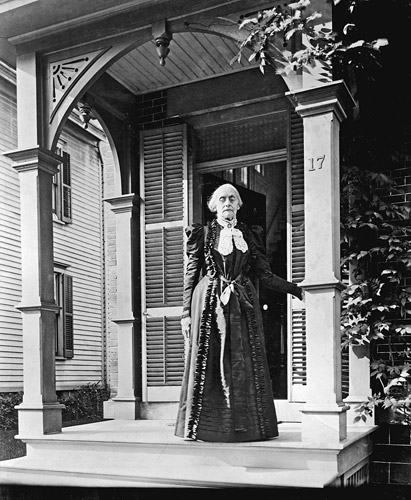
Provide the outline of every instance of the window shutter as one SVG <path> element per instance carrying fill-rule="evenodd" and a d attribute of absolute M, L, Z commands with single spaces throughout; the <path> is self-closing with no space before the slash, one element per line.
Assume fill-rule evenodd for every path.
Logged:
<path fill-rule="evenodd" d="M 72 201 L 71 188 L 71 170 L 70 155 L 66 152 L 63 151 L 62 155 L 65 161 L 61 164 L 62 200 L 62 212 L 61 216 L 63 222 L 70 223 L 72 222 Z"/>
<path fill-rule="evenodd" d="M 349 355 L 351 347 L 341 348 L 341 373 L 342 395 L 343 399 L 349 396 Z M 341 280 L 346 286 L 350 286 L 350 277 L 348 269 L 341 268 Z M 346 307 L 347 303 L 347 299 L 342 300 L 341 306 L 343 311 Z M 341 345 L 344 341 L 343 335 L 341 339 Z"/>
<path fill-rule="evenodd" d="M 184 346 L 181 337 L 182 337 L 180 321 L 180 317 L 161 317 L 147 318 L 147 363 L 149 367 L 147 375 L 147 380 L 148 386 L 181 385 L 181 379 L 184 368 Z"/>
<path fill-rule="evenodd" d="M 184 346 L 180 323 L 182 308 L 184 262 L 184 228 L 187 224 L 187 135 L 185 126 L 179 125 L 160 129 L 141 132 L 140 150 L 141 154 L 141 197 L 143 201 L 142 218 L 142 272 L 143 280 L 142 307 L 143 341 L 145 345 L 145 367 L 143 377 L 146 381 L 145 400 L 174 400 L 179 391 L 175 390 L 181 382 L 184 366 Z"/>
<path fill-rule="evenodd" d="M 303 121 L 293 109 L 290 116 L 291 132 L 290 149 L 291 183 L 291 246 L 290 250 L 291 272 L 291 280 L 295 283 L 300 283 L 305 278 L 305 245 L 304 222 L 304 144 Z M 291 401 L 301 401 L 305 399 L 306 374 L 306 343 L 305 310 L 300 301 L 290 299 L 291 306 L 290 325 L 291 333 L 290 351 L 291 379 Z"/>
<path fill-rule="evenodd" d="M 64 274 L 63 277 L 63 298 L 64 302 L 63 309 L 64 321 L 63 325 L 64 329 L 64 357 L 69 358 L 73 358 L 74 352 L 74 342 L 73 319 L 73 279 L 71 276 Z"/>

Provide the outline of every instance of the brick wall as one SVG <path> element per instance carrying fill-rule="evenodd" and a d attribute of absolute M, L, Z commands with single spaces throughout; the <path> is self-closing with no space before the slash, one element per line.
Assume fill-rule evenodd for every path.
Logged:
<path fill-rule="evenodd" d="M 374 444 L 370 462 L 370 483 L 377 486 L 384 485 L 394 486 L 407 485 L 411 484 L 411 425 L 381 423 L 379 428 L 373 435 Z M 388 174 L 394 179 L 398 188 L 402 190 L 402 193 L 393 193 L 388 197 L 391 202 L 402 205 L 409 205 L 411 201 L 411 131 L 404 133 L 402 162 Z M 401 350 L 406 346 L 411 346 L 411 335 L 400 335 L 396 344 L 391 345 L 391 350 L 397 348 Z M 387 359 L 390 351 L 388 344 L 383 341 L 378 343 L 377 348 L 378 355 L 383 359 Z M 387 421 L 387 411 L 380 410 L 376 414 L 376 423 Z M 411 318 L 404 318 L 397 322 L 407 324 L 411 323 Z M 405 278 L 406 286 L 411 286 L 411 275 Z"/>
<path fill-rule="evenodd" d="M 401 160 L 397 167 L 388 172 L 389 176 L 395 181 L 397 188 L 402 191 L 398 193 L 394 191 L 386 198 L 392 203 L 409 206 L 411 201 L 411 130 L 404 132 L 402 143 Z M 392 344 L 391 349 L 385 341 L 378 342 L 377 349 L 378 355 L 383 359 L 388 359 L 390 352 L 394 349 L 403 350 L 405 346 L 411 346 L 411 335 L 399 335 L 397 343 Z M 411 318 L 409 314 L 408 317 L 398 319 L 398 324 L 411 324 Z M 411 286 L 411 273 L 403 279 L 406 286 Z M 403 362 L 402 358 L 399 362 Z M 408 225 L 411 224 L 408 220 Z"/>
<path fill-rule="evenodd" d="M 373 436 L 374 441 L 373 450 L 370 460 L 370 483 L 373 485 L 409 485 L 411 482 L 411 427 L 406 425 L 394 425 L 382 424 Z"/>
<path fill-rule="evenodd" d="M 134 118 L 134 122 L 138 130 L 144 130 L 158 128 L 182 123 L 181 119 L 177 117 L 167 117 L 167 94 L 166 90 L 163 90 L 137 96 L 136 98 L 137 104 Z"/>
<path fill-rule="evenodd" d="M 106 340 L 105 344 L 106 380 L 110 388 L 110 395 L 113 396 L 117 393 L 118 379 L 117 331 L 117 325 L 112 321 L 116 314 L 117 308 L 117 270 L 116 247 L 116 225 L 115 216 L 108 204 L 104 202 L 104 247 L 105 269 L 105 292 L 107 308 L 106 311 Z M 103 164 L 103 198 L 109 198 L 116 196 L 114 161 L 110 147 L 107 142 L 100 142 L 100 152 Z"/>

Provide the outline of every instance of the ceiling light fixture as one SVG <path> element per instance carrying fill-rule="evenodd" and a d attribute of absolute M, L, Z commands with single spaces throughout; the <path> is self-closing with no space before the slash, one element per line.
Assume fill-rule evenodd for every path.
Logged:
<path fill-rule="evenodd" d="M 156 48 L 156 50 L 160 60 L 159 63 L 161 66 L 165 66 L 165 60 L 167 56 L 170 51 L 169 46 L 170 42 L 170 38 L 166 32 L 155 38 Z"/>

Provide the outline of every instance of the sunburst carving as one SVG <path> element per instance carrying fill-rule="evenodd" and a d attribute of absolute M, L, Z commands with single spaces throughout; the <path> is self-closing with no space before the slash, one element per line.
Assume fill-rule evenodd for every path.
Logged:
<path fill-rule="evenodd" d="M 89 57 L 83 57 L 65 61 L 60 63 L 53 64 L 51 68 L 52 74 L 52 98 L 54 104 L 57 100 L 57 91 L 59 90 L 64 91 L 76 75 L 85 64 L 89 61 Z"/>
<path fill-rule="evenodd" d="M 61 104 L 66 96 L 79 78 L 110 48 L 105 48 L 105 49 L 79 55 L 50 63 L 49 65 L 50 85 L 50 97 L 51 108 L 50 123 L 51 123 L 58 108 Z"/>

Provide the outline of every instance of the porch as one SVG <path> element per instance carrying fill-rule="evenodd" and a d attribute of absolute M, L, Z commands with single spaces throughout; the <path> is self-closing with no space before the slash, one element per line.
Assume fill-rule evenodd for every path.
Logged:
<path fill-rule="evenodd" d="M 174 420 L 108 420 L 101 422 L 65 428 L 59 434 L 16 436 L 27 444 L 27 456 L 4 462 L 0 465 L 0 484 L 48 486 L 113 487 L 185 487 L 208 488 L 236 487 L 323 488 L 329 486 L 358 486 L 368 481 L 368 458 L 371 452 L 371 433 L 374 427 L 349 426 L 346 439 L 327 448 L 303 443 L 301 436 L 301 423 L 279 423 L 279 438 L 267 441 L 247 443 L 214 443 L 185 441 L 174 436 Z"/>
<path fill-rule="evenodd" d="M 217 15 L 233 15 L 240 6 L 213 3 L 219 11 L 196 13 L 187 1 L 176 26 L 164 19 L 152 19 L 136 5 L 130 8 L 137 17 L 135 32 L 122 33 L 121 19 L 105 18 L 120 30 L 116 39 L 106 25 L 99 26 L 101 40 L 94 40 L 91 27 L 83 40 L 76 37 L 77 24 L 66 25 L 79 45 L 71 46 L 66 35 L 63 40 L 41 39 L 37 48 L 22 46 L 17 65 L 20 76 L 18 83 L 19 149 L 7 153 L 20 175 L 22 207 L 23 297 L 18 307 L 23 317 L 24 371 L 24 401 L 19 407 L 19 438 L 27 444 L 27 456 L 0 464 L 0 483 L 67 486 L 210 487 L 251 486 L 322 488 L 326 486 L 358 485 L 366 482 L 373 426 L 351 425 L 354 407 L 369 394 L 369 363 L 366 355 L 350 352 L 349 397 L 343 400 L 339 322 L 342 285 L 339 260 L 339 127 L 355 103 L 342 80 L 314 85 L 306 75 L 267 90 L 263 96 L 245 97 L 233 102 L 231 91 L 217 108 L 214 102 L 194 111 L 168 109 L 166 119 L 177 118 L 195 127 L 202 115 L 214 118 L 203 124 L 205 128 L 238 122 L 254 117 L 242 111 L 251 105 L 256 116 L 275 115 L 278 130 L 289 130 L 280 150 L 273 131 L 263 159 L 287 161 L 288 176 L 295 179 L 300 197 L 289 188 L 288 241 L 292 247 L 293 228 L 305 228 L 304 251 L 288 259 L 307 269 L 298 277 L 306 292 L 306 304 L 289 304 L 290 317 L 298 327 L 298 338 L 290 332 L 290 353 L 293 348 L 303 369 L 288 373 L 290 403 L 298 403 L 301 423 L 280 423 L 280 437 L 271 441 L 236 444 L 189 442 L 173 437 L 173 420 L 136 420 L 141 402 L 174 401 L 179 386 L 149 380 L 147 327 L 160 324 L 160 338 L 177 331 L 180 344 L 179 319 L 182 310 L 179 301 L 157 296 L 147 304 L 144 286 L 150 264 L 144 257 L 159 241 L 149 236 L 158 230 L 182 230 L 201 206 L 192 207 L 197 175 L 210 168 L 209 160 L 187 161 L 187 142 L 173 176 L 174 190 L 185 197 L 180 214 L 165 215 L 163 193 L 155 200 L 147 196 L 145 172 L 150 168 L 162 173 L 164 153 L 161 147 L 160 163 L 146 167 L 143 142 L 138 150 L 128 133 L 118 139 L 116 117 L 128 132 L 128 101 L 118 109 L 104 101 L 111 88 L 92 87 L 93 82 L 131 50 L 152 42 L 158 34 L 157 24 L 176 33 L 185 33 L 192 20 L 213 27 Z M 116 196 L 106 199 L 115 214 L 117 305 L 112 321 L 117 327 L 117 393 L 112 399 L 114 420 L 61 429 L 61 406 L 56 401 L 54 321 L 58 309 L 54 302 L 53 265 L 52 179 L 62 158 L 53 153 L 62 125 L 73 107 L 88 91 L 101 117 L 108 116 L 119 145 Z M 67 91 L 63 85 L 53 97 L 53 73 L 58 64 L 82 61 Z M 237 166 L 237 150 L 223 154 L 223 167 Z M 229 27 L 217 25 L 215 33 L 230 36 Z M 299 115 L 299 127 L 293 126 L 290 107 Z M 282 104 L 278 109 L 271 102 L 278 94 Z M 139 236 L 141 260 L 134 248 Z M 174 91 L 185 102 L 186 90 Z M 133 223 L 142 227 L 140 234 L 134 234 Z M 189 81 L 211 80 L 210 74 Z M 45 99 L 40 99 L 39 89 L 44 87 Z M 136 299 L 136 283 L 143 283 Z M 189 66 L 197 58 L 190 52 Z M 206 93 L 214 98 L 220 89 Z M 169 317 L 170 332 L 163 327 Z M 36 211 L 28 201 L 36 200 Z M 164 177 L 153 181 L 154 188 Z M 26 38 L 14 41 L 28 44 Z M 154 365 L 151 378 L 157 377 Z M 157 1 L 157 8 L 167 2 Z M 248 153 L 241 161 L 250 160 Z"/>

